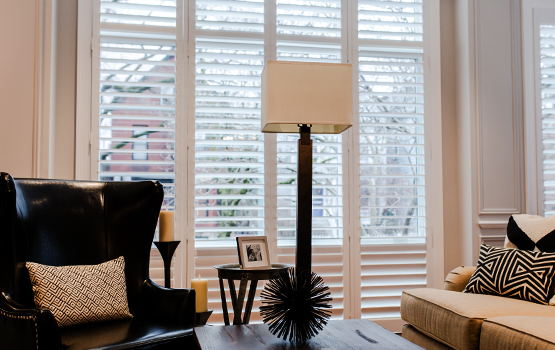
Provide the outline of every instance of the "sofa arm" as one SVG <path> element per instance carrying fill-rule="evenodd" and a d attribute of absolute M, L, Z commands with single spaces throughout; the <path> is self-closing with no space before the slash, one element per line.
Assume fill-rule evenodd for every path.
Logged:
<path fill-rule="evenodd" d="M 454 269 L 446 276 L 444 284 L 444 290 L 447 290 L 461 292 L 464 290 L 476 268 L 475 266 L 468 267 L 466 266 L 461 266 Z"/>
<path fill-rule="evenodd" d="M 139 292 L 139 296 L 141 308 L 141 314 L 150 317 L 178 323 L 182 325 L 187 325 L 194 326 L 196 317 L 195 308 L 195 291 L 192 289 L 173 289 L 163 288 L 148 278 L 143 284 Z"/>
<path fill-rule="evenodd" d="M 11 300 L 8 296 L 3 293 L 0 296 L 0 344 L 7 349 L 26 350 L 57 350 L 61 349 L 61 340 L 60 335 L 56 321 L 52 313 L 48 310 L 27 308 Z"/>

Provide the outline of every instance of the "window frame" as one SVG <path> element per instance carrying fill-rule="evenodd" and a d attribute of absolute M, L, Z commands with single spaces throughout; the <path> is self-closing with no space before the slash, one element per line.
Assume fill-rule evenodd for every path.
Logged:
<path fill-rule="evenodd" d="M 176 75 L 180 81 L 176 86 L 176 209 L 176 239 L 183 241 L 176 253 L 175 268 L 175 286 L 188 287 L 194 272 L 195 246 L 194 242 L 195 138 L 195 0 L 177 0 L 177 54 L 185 58 L 184 64 L 178 64 Z M 441 288 L 444 276 L 443 207 L 441 101 L 441 85 L 439 0 L 423 0 L 424 12 L 423 48 L 424 80 L 425 142 L 426 206 L 427 216 L 426 247 L 427 287 Z M 359 192 L 358 112 L 359 108 L 358 93 L 353 93 L 354 126 L 343 134 L 343 237 L 342 241 L 344 272 L 344 313 L 344 318 L 361 318 L 361 268 Z M 94 6 L 97 0 L 78 0 L 78 23 L 76 123 L 75 179 L 88 180 L 94 178 L 91 155 L 91 145 L 98 140 L 98 133 L 93 130 L 91 120 L 95 105 L 91 83 L 93 75 L 98 73 L 98 58 L 94 58 L 93 47 L 95 38 L 93 24 L 100 12 Z M 358 63 L 358 2 L 341 0 L 341 55 L 343 63 L 352 63 L 355 68 Z M 276 59 L 276 0 L 265 0 L 265 21 L 273 30 L 263 32 L 265 60 Z M 264 166 L 265 180 L 265 201 L 276 197 L 276 161 L 266 161 Z M 275 208 L 265 205 L 265 229 L 274 232 L 277 226 Z M 265 134 L 265 160 L 275 154 L 276 134 Z M 401 319 L 378 322 L 389 328 L 398 328 L 401 324 Z M 358 69 L 353 69 L 353 91 L 358 92 Z M 279 248 L 276 235 L 270 235 L 268 239 L 270 246 Z M 271 260 L 277 261 L 278 249 L 272 249 Z"/>
<path fill-rule="evenodd" d="M 523 0 L 521 4 L 521 16 L 522 24 L 521 28 L 522 38 L 521 52 L 523 73 L 524 128 L 524 149 L 525 179 L 525 213 L 544 216 L 543 165 L 542 119 L 541 96 L 541 69 L 539 65 L 540 51 L 539 38 L 539 28 L 541 24 L 555 24 L 555 20 L 548 21 L 555 16 L 555 3 L 548 0 Z"/>

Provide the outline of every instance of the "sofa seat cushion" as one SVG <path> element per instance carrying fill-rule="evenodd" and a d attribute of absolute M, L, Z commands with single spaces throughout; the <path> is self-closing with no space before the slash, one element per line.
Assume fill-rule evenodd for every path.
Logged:
<path fill-rule="evenodd" d="M 502 349 L 507 350 L 555 350 L 555 334 L 552 329 L 555 329 L 555 317 L 521 316 L 505 316 L 501 317 L 488 318 L 483 322 L 480 340 L 480 350 L 487 350 Z"/>
<path fill-rule="evenodd" d="M 105 350 L 126 349 L 147 349 L 155 345 L 174 345 L 167 348 L 176 349 L 183 343 L 184 338 L 193 338 L 193 326 L 180 326 L 176 323 L 166 324 L 161 322 L 155 323 L 149 320 L 141 320 L 139 317 L 134 319 L 111 321 L 80 325 L 72 327 L 65 327 L 60 329 L 63 349 L 68 350 L 101 349 Z"/>
<path fill-rule="evenodd" d="M 407 324 L 402 327 L 402 337 L 417 345 L 418 345 L 427 350 L 450 350 L 452 348 L 436 340 L 429 336 L 424 334 L 411 325 Z"/>
<path fill-rule="evenodd" d="M 428 288 L 407 290 L 403 292 L 401 303 L 401 317 L 418 329 L 433 336 L 442 342 L 456 349 L 479 349 L 480 333 L 482 321 L 487 318 L 501 316 L 555 316 L 555 307 L 515 299 L 496 296 L 448 291 Z"/>

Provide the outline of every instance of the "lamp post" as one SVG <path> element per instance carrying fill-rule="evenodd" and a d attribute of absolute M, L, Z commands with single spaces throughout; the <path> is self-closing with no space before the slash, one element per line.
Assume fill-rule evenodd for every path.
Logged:
<path fill-rule="evenodd" d="M 338 134 L 352 126 L 352 68 L 350 64 L 316 63 L 281 61 L 268 61 L 262 73 L 262 113 L 261 122 L 262 132 L 271 133 L 299 133 L 297 168 L 296 252 L 295 270 L 281 272 L 266 285 L 262 294 L 264 306 L 260 308 L 264 323 L 269 323 L 269 330 L 278 336 L 297 342 L 303 342 L 317 334 L 327 322 L 331 314 L 327 309 L 332 307 L 327 303 L 331 300 L 328 286 L 324 285 L 323 279 L 312 272 L 311 256 L 312 250 L 312 148 L 311 133 L 324 134 Z"/>

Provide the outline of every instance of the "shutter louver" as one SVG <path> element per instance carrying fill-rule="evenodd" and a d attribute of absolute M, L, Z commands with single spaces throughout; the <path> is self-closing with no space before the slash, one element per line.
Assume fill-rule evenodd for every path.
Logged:
<path fill-rule="evenodd" d="M 541 92 L 542 125 L 543 143 L 543 168 L 544 216 L 555 215 L 555 114 L 555 25 L 540 25 L 540 58 Z"/>
<path fill-rule="evenodd" d="M 359 0 L 359 8 L 358 12 L 359 16 L 359 38 L 363 39 L 386 40 L 409 41 L 422 41 L 423 26 L 422 19 L 422 5 L 421 0 L 408 1 L 390 0 Z"/>
<path fill-rule="evenodd" d="M 361 278 L 361 305 L 363 318 L 398 318 L 401 293 L 407 286 L 422 287 L 426 285 L 426 228 L 424 162 L 424 132 L 423 89 L 422 6 L 421 1 L 371 1 L 359 0 L 359 131 L 360 176 Z M 384 40 L 388 40 L 387 48 L 382 45 Z"/>
<path fill-rule="evenodd" d="M 176 8 L 175 1 L 159 0 L 146 5 L 139 0 L 115 2 L 101 0 L 100 5 L 100 17 L 99 56 L 98 115 L 97 122 L 99 133 L 98 156 L 98 179 L 106 181 L 155 179 L 163 183 L 165 192 L 164 205 L 173 210 L 175 194 L 175 158 L 176 58 Z"/>
<path fill-rule="evenodd" d="M 311 135 L 313 142 L 313 194 L 312 227 L 313 247 L 312 262 L 313 270 L 322 277 L 332 293 L 332 318 L 343 318 L 343 295 L 344 291 L 343 270 L 343 250 L 342 246 L 343 224 L 342 135 L 324 135 Z M 277 60 L 313 62 L 326 62 L 341 63 L 341 1 L 277 0 Z M 294 265 L 295 261 L 296 197 L 297 155 L 299 134 L 277 134 L 277 205 L 278 261 Z"/>

